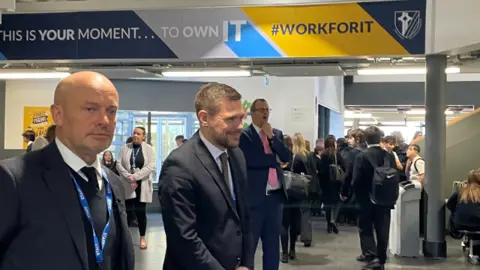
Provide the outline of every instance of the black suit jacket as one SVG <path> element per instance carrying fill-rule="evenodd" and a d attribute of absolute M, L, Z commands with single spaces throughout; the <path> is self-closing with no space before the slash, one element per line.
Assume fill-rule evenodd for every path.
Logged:
<path fill-rule="evenodd" d="M 372 183 L 374 171 L 374 168 L 370 161 L 370 159 L 376 162 L 377 167 L 383 163 L 386 156 L 390 162 L 390 166 L 393 168 L 396 168 L 396 164 L 394 155 L 390 153 L 378 146 L 373 146 L 357 154 L 355 158 L 353 172 L 352 181 L 353 191 L 355 195 L 357 203 L 362 204 L 371 203 L 370 196 L 372 189 Z"/>
<path fill-rule="evenodd" d="M 228 150 L 230 165 L 236 196 L 236 204 L 232 199 L 230 193 L 217 164 L 197 132 L 190 140 L 170 154 L 163 164 L 159 182 L 159 193 L 162 209 L 162 214 L 167 240 L 167 247 L 163 269 L 170 270 L 192 269 L 199 270 L 233 270 L 240 266 L 253 267 L 253 253 L 252 235 L 250 229 L 250 220 L 245 198 L 246 192 L 246 167 L 244 158 L 241 150 L 237 148 Z"/>
<path fill-rule="evenodd" d="M 86 239 L 82 217 L 84 214 L 78 201 L 78 196 L 72 181 L 68 168 L 54 142 L 41 150 L 0 162 L 0 270 L 24 270 L 37 269 L 60 270 L 83 270 L 88 269 Z M 124 201 L 125 195 L 118 176 L 106 169 L 114 195 L 113 209 L 120 222 L 118 235 L 121 245 L 122 270 L 134 270 L 134 255 L 131 236 L 127 225 Z"/>

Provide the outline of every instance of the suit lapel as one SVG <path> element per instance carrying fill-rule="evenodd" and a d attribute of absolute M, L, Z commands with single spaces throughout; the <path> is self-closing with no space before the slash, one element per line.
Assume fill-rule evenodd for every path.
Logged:
<path fill-rule="evenodd" d="M 217 164 L 205 145 L 197 132 L 192 138 L 197 143 L 194 143 L 195 147 L 195 151 L 198 158 L 203 165 L 206 169 L 212 176 L 215 182 L 221 191 L 222 194 L 228 205 L 232 210 L 235 214 L 238 219 L 239 217 L 236 208 L 234 205 L 232 196 L 225 182 L 222 174 Z"/>
<path fill-rule="evenodd" d="M 55 143 L 50 143 L 43 151 L 44 156 L 43 161 L 44 169 L 42 173 L 43 178 L 60 212 L 64 217 L 66 225 L 69 231 L 76 248 L 78 254 L 86 270 L 88 266 L 87 259 L 87 252 L 84 227 L 82 218 L 83 214 L 78 201 L 78 196 L 73 183 L 68 167 L 65 163 Z"/>
<path fill-rule="evenodd" d="M 260 137 L 253 124 L 251 124 L 249 128 L 250 128 L 250 136 L 251 134 L 252 143 L 257 145 L 261 148 L 258 149 L 262 149 L 263 152 L 263 144 Z"/>
<path fill-rule="evenodd" d="M 240 217 L 244 217 L 245 215 L 245 207 L 243 203 L 242 204 L 243 198 L 243 192 L 242 183 L 246 183 L 245 175 L 242 171 L 239 165 L 241 163 L 240 162 L 237 155 L 235 155 L 234 151 L 230 150 L 228 152 L 230 159 L 230 165 L 232 176 L 232 181 L 234 188 L 236 199 L 236 205 L 239 212 Z"/>

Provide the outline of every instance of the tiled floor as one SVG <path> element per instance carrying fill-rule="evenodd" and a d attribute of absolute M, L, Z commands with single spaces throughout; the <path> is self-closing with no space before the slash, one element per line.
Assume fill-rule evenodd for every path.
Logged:
<path fill-rule="evenodd" d="M 318 269 L 329 270 L 357 270 L 361 269 L 361 264 L 355 261 L 355 257 L 359 254 L 359 244 L 357 231 L 355 227 L 341 227 L 341 231 L 339 235 L 330 235 L 326 234 L 324 222 L 320 221 L 314 223 L 314 242 L 313 246 L 309 248 L 305 248 L 299 242 L 297 252 L 298 260 L 292 262 L 288 264 L 281 264 L 280 270 L 291 270 L 295 269 L 302 270 Z M 149 215 L 147 239 L 149 244 L 148 250 L 138 250 L 138 230 L 134 228 L 132 229 L 136 253 L 136 270 L 158 270 L 162 267 L 166 246 L 165 237 L 160 214 Z M 444 260 L 434 260 L 426 259 L 422 257 L 414 259 L 402 259 L 391 256 L 386 269 L 410 269 L 414 270 L 431 269 L 453 270 L 474 269 L 480 269 L 480 267 L 471 265 L 466 262 L 462 253 L 459 242 L 454 240 L 448 239 L 448 258 Z M 261 250 L 257 252 L 256 261 L 257 269 L 261 269 Z"/>

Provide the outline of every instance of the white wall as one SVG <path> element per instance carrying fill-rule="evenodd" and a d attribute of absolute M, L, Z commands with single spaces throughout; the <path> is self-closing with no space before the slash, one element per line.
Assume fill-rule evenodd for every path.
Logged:
<path fill-rule="evenodd" d="M 21 135 L 23 131 L 23 123 L 24 121 L 23 114 L 25 106 L 44 106 L 49 107 L 53 102 L 54 90 L 59 80 L 10 80 L 6 82 L 5 111 L 5 149 L 19 149 L 23 148 Z"/>
<path fill-rule="evenodd" d="M 265 85 L 265 81 L 263 77 L 254 77 L 250 78 L 218 78 L 211 80 L 227 84 L 233 87 L 242 94 L 243 98 L 251 102 L 258 98 L 265 98 L 272 110 L 270 118 L 270 122 L 273 127 L 283 130 L 284 134 L 292 135 L 297 132 L 302 133 L 306 139 L 311 140 L 316 139 L 317 133 L 316 125 L 317 119 L 315 112 L 315 97 L 316 77 L 270 77 L 268 86 Z"/>
<path fill-rule="evenodd" d="M 428 5 L 429 11 L 429 15 L 433 17 L 434 24 L 430 24 L 430 28 L 427 33 L 427 53 L 434 53 L 447 51 L 480 43 L 480 37 L 477 33 L 476 29 L 480 22 L 480 16 L 477 15 L 480 8 L 480 1 L 476 0 L 429 0 Z"/>

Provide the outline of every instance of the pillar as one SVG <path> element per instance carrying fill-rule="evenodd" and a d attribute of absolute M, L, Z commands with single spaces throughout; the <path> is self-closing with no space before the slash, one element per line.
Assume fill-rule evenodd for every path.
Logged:
<path fill-rule="evenodd" d="M 445 99 L 446 75 L 445 71 L 447 62 L 445 55 L 426 55 L 426 70 L 425 97 L 426 113 L 425 122 L 426 126 L 425 135 L 425 147 L 424 151 L 425 165 L 425 182 L 424 182 L 426 218 L 425 236 L 423 244 L 423 252 L 425 257 L 442 258 L 446 258 L 445 223 L 445 202 L 444 193 L 445 179 L 446 157 L 446 123 L 445 112 L 446 108 Z"/>

